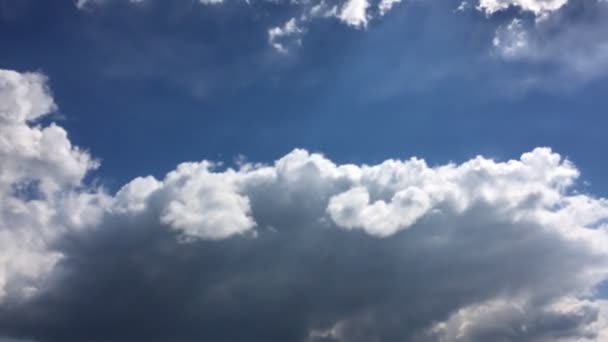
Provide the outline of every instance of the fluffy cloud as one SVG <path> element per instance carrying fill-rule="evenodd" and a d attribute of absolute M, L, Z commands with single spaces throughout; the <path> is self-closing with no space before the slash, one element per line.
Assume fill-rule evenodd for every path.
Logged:
<path fill-rule="evenodd" d="M 229 169 L 213 173 L 213 163 L 206 161 L 182 164 L 162 181 L 149 178 L 137 179 L 123 188 L 117 195 L 117 212 L 133 211 L 124 208 L 147 208 L 146 202 L 153 200 L 162 221 L 179 230 L 185 227 L 211 232 L 211 226 L 220 226 L 227 230 L 218 237 L 226 237 L 254 228 L 252 220 L 260 203 L 273 202 L 277 211 L 298 211 L 291 206 L 303 206 L 300 210 L 309 212 L 307 220 L 315 222 L 330 220 L 339 227 L 349 229 L 361 229 L 372 235 L 386 237 L 411 226 L 428 213 L 447 212 L 459 214 L 480 203 L 496 205 L 504 215 L 519 219 L 527 218 L 546 219 L 558 216 L 565 210 L 581 205 L 579 196 L 567 196 L 566 190 L 571 187 L 578 175 L 576 168 L 546 148 L 540 148 L 522 156 L 521 160 L 499 163 L 479 157 L 460 165 L 447 165 L 434 168 L 428 167 L 423 160 L 414 159 L 404 161 L 390 160 L 374 166 L 336 165 L 319 154 L 311 154 L 304 150 L 295 150 L 271 166 L 244 164 L 240 170 Z M 598 221 L 608 211 L 603 200 L 597 200 L 592 208 Z M 204 214 L 228 219 L 221 224 L 206 223 Z M 205 238 L 215 238 L 211 235 L 200 234 Z M 272 197 L 283 197 L 278 201 Z"/>
<path fill-rule="evenodd" d="M 525 11 L 530 11 L 537 15 L 540 15 L 558 10 L 568 3 L 568 0 L 480 0 L 479 3 L 478 8 L 489 15 L 509 8 L 510 7 L 518 7 Z"/>
<path fill-rule="evenodd" d="M 320 154 L 297 149 L 271 164 L 242 163 L 236 170 L 208 161 L 183 163 L 160 180 L 150 176 L 135 179 L 111 196 L 83 184 L 83 177 L 98 164 L 87 153 L 71 145 L 64 130 L 55 125 L 41 126 L 35 120 L 55 108 L 42 75 L 0 72 L 0 158 L 0 278 L 3 297 L 0 301 L 0 338 L 39 341 L 263 341 L 434 341 L 438 342 L 517 341 L 593 341 L 606 335 L 606 305 L 596 290 L 608 275 L 607 200 L 576 192 L 577 167 L 548 148 L 538 148 L 512 161 L 498 161 L 479 156 L 459 164 L 429 166 L 423 159 L 390 160 L 374 165 L 337 164 Z"/>
<path fill-rule="evenodd" d="M 527 63 L 529 69 L 529 79 L 524 82 L 535 85 L 566 88 L 606 76 L 608 56 L 608 41 L 604 33 L 607 28 L 608 6 L 606 2 L 595 0 L 573 0 L 557 7 L 559 3 L 543 2 L 547 7 L 521 7 L 536 14 L 536 18 L 516 17 L 496 29 L 492 43 L 494 55 L 507 61 Z M 488 12 L 495 12 L 489 8 L 501 9 L 497 7 L 483 7 Z M 542 71 L 535 72 L 535 67 Z"/>
<path fill-rule="evenodd" d="M 606 77 L 608 54 L 606 34 L 608 14 L 608 2 L 599 0 L 481 0 L 461 2 L 455 11 L 459 13 L 474 8 L 487 17 L 487 29 L 495 35 L 487 41 L 488 49 L 467 51 L 462 53 L 484 54 L 490 50 L 495 63 L 520 63 L 522 74 L 503 78 L 500 84 L 509 83 L 509 88 L 518 92 L 532 88 L 575 87 L 590 81 Z M 272 2 L 248 1 L 246 6 L 240 6 L 238 11 L 247 11 L 253 16 L 270 11 L 263 18 L 271 18 L 266 29 L 266 42 L 270 48 L 281 54 L 297 50 L 305 41 L 305 36 L 315 22 L 334 20 L 354 29 L 367 30 L 373 23 L 381 20 L 401 2 L 394 0 L 313 0 L 307 1 Z M 134 72 L 132 68 L 123 68 L 124 60 L 120 59 L 108 74 L 122 75 L 131 73 L 139 75 L 143 73 L 155 77 L 176 78 L 171 82 L 179 84 L 194 83 L 191 87 L 199 95 L 214 87 L 207 84 L 221 84 L 222 80 L 203 82 L 201 77 L 193 77 L 190 69 L 179 76 L 163 74 L 155 65 L 174 62 L 174 55 L 165 53 L 168 44 L 175 45 L 174 49 L 196 49 L 167 41 L 157 47 L 151 44 L 136 48 L 159 50 L 146 64 L 136 63 L 140 72 Z M 180 1 L 173 5 L 185 12 L 192 10 L 208 11 L 205 4 L 233 6 L 220 0 L 199 0 L 193 9 L 191 1 Z M 457 64 L 445 70 L 424 72 L 430 78 L 437 79 L 468 70 L 468 64 Z M 94 10 L 104 3 L 127 4 L 127 0 L 88 0 L 76 2 L 80 8 Z M 431 15 L 439 17 L 444 9 L 435 11 L 442 6 L 454 9 L 455 3 L 438 4 L 431 2 L 423 5 L 434 11 Z M 144 3 L 152 10 L 146 13 L 158 11 L 163 14 L 167 12 L 159 0 L 148 0 Z M 467 58 L 467 62 L 473 60 L 482 60 L 479 58 Z M 192 60 L 200 61 L 205 56 L 200 56 Z M 421 82 L 408 82 L 409 86 Z M 449 25 L 460 25 L 454 21 Z M 405 44 L 417 44 L 413 41 Z M 443 55 L 437 52 L 432 54 Z"/>
<path fill-rule="evenodd" d="M 21 74 L 13 71 L 0 70 L 0 181 L 0 251 L 0 300 L 10 294 L 27 295 L 36 290 L 37 280 L 48 272 L 62 255 L 48 247 L 62 230 L 80 228 L 95 219 L 98 203 L 104 196 L 77 190 L 88 171 L 97 167 L 97 162 L 85 152 L 71 145 L 65 130 L 54 124 L 45 127 L 34 124 L 36 120 L 55 109 L 55 105 L 46 86 L 46 80 L 43 75 L 32 73 Z"/>
<path fill-rule="evenodd" d="M 496 29 L 492 43 L 492 54 L 506 61 L 524 63 L 528 69 L 527 78 L 522 82 L 522 86 L 531 87 L 567 88 L 598 79 L 606 76 L 608 56 L 608 42 L 605 35 L 608 12 L 608 2 L 596 0 L 569 0 L 571 1 L 507 2 L 481 1 L 478 8 L 491 15 L 508 7 L 499 4 L 507 4 L 517 6 L 523 10 L 533 13 L 532 17 L 519 13 Z"/>

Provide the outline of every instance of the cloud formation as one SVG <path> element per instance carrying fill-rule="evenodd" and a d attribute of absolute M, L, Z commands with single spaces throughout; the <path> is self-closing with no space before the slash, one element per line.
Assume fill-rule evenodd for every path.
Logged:
<path fill-rule="evenodd" d="M 496 29 L 492 43 L 494 55 L 506 61 L 527 63 L 532 67 L 538 67 L 549 72 L 543 73 L 529 72 L 532 76 L 526 81 L 541 86 L 548 83 L 564 88 L 595 80 L 606 76 L 608 56 L 608 41 L 603 33 L 607 28 L 608 2 L 595 0 L 573 0 L 569 1 L 543 1 L 519 2 L 481 1 L 478 8 L 488 14 L 493 14 L 511 6 L 515 6 L 534 14 L 534 19 L 520 15 L 501 25 Z"/>
<path fill-rule="evenodd" d="M 608 275 L 607 200 L 576 192 L 577 167 L 548 148 L 537 148 L 515 160 L 497 161 L 479 156 L 463 163 L 429 166 L 423 159 L 390 160 L 374 165 L 337 164 L 321 154 L 298 149 L 270 164 L 242 163 L 234 169 L 209 161 L 183 163 L 160 180 L 150 176 L 135 178 L 112 196 L 82 181 L 99 164 L 85 151 L 71 145 L 65 130 L 54 124 L 45 126 L 35 121 L 56 107 L 41 74 L 1 71 L 0 76 L 0 192 L 0 290 L 0 337 L 38 341 L 308 341 L 535 341 L 595 341 L 606 333 L 606 304 L 596 290 Z"/>
<path fill-rule="evenodd" d="M 21 74 L 13 71 L 0 70 L 0 173 L 0 250 L 0 299 L 12 294 L 27 295 L 36 291 L 39 278 L 47 274 L 62 256 L 60 252 L 49 250 L 48 244 L 68 229 L 80 229 L 96 217 L 102 197 L 79 190 L 86 173 L 99 165 L 87 152 L 71 145 L 65 130 L 54 124 L 43 127 L 32 123 L 56 107 L 46 85 L 46 79 L 42 74 L 30 73 Z"/>
<path fill-rule="evenodd" d="M 505 10 L 511 7 L 518 7 L 523 10 L 532 12 L 537 15 L 540 15 L 552 12 L 558 10 L 568 3 L 568 0 L 479 0 L 478 8 L 489 15 Z"/>

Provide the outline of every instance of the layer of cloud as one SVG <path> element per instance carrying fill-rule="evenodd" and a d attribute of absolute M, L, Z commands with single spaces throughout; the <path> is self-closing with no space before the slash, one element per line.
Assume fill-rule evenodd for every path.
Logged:
<path fill-rule="evenodd" d="M 374 165 L 337 164 L 320 154 L 297 149 L 271 164 L 242 163 L 235 170 L 209 161 L 183 163 L 160 180 L 149 176 L 133 180 L 112 196 L 82 182 L 88 172 L 99 165 L 86 151 L 72 146 L 65 131 L 55 124 L 44 126 L 35 120 L 56 109 L 42 74 L 0 71 L 0 251 L 0 338 L 40 341 L 313 341 L 593 341 L 606 335 L 606 305 L 596 291 L 608 274 L 607 200 L 575 192 L 579 170 L 571 163 L 547 148 L 537 148 L 518 159 L 502 162 L 478 156 L 461 164 L 430 166 L 422 159 L 390 160 Z"/>

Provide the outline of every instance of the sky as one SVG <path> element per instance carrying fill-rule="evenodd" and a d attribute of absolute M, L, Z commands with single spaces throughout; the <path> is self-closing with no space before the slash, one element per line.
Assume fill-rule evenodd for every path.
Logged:
<path fill-rule="evenodd" d="M 608 1 L 597 0 L 0 0 L 0 342 L 394 342 L 599 342 L 608 341 L 608 164 L 604 157 L 608 99 Z"/>

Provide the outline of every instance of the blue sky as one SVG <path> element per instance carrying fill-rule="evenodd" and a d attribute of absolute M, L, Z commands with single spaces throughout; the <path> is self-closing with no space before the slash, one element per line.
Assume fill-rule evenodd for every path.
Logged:
<path fill-rule="evenodd" d="M 300 24 L 306 31 L 285 55 L 268 45 L 268 30 L 298 16 L 302 6 L 278 2 L 247 3 L 234 2 L 212 7 L 190 1 L 129 3 L 125 1 L 91 2 L 80 10 L 69 1 L 49 3 L 4 1 L 1 38 L 7 48 L 0 56 L 0 65 L 10 69 L 44 72 L 49 78 L 63 126 L 67 128 L 73 141 L 104 161 L 97 175 L 114 188 L 143 173 L 160 176 L 182 161 L 208 159 L 229 161 L 240 154 L 256 161 L 271 161 L 297 147 L 320 151 L 339 161 L 374 163 L 391 157 L 405 158 L 416 154 L 434 163 L 461 161 L 478 154 L 503 159 L 514 157 L 537 146 L 549 146 L 574 160 L 598 193 L 608 192 L 603 176 L 607 167 L 595 151 L 602 150 L 606 83 L 603 63 L 584 76 L 554 56 L 539 58 L 505 58 L 491 45 L 496 32 L 517 17 L 534 31 L 534 14 L 513 8 L 488 16 L 471 4 L 463 11 L 457 11 L 459 2 L 404 2 L 383 17 L 371 19 L 366 27 L 351 27 L 334 18 L 321 18 Z M 555 25 L 602 19 L 594 7 L 571 2 L 561 10 Z M 536 33 L 549 42 L 562 39 L 558 28 Z M 577 42 L 566 42 L 564 49 L 590 49 L 594 46 L 566 46 Z"/>
<path fill-rule="evenodd" d="M 608 2 L 602 0 L 163 0 L 0 0 L 0 342 L 195 342 L 608 342 L 608 163 L 603 156 L 608 103 Z"/>

